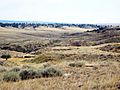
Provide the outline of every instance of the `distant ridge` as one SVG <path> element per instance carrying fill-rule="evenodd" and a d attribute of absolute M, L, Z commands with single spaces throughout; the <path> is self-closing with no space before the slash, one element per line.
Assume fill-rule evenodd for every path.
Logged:
<path fill-rule="evenodd" d="M 0 20 L 0 23 L 33 23 L 38 24 L 36 23 L 43 24 L 56 24 L 54 23 L 63 24 L 85 24 L 83 23 L 71 23 L 57 22 L 52 22 L 38 21 L 26 21 L 12 20 Z M 120 23 L 97 23 L 92 25 L 109 25 L 118 26 L 116 25 L 120 26 Z M 86 24 L 87 24 L 87 23 L 86 22 Z M 88 24 L 89 24 L 89 23 L 88 22 Z"/>
<path fill-rule="evenodd" d="M 49 22 L 37 21 L 22 21 L 10 20 L 0 20 L 0 23 L 37 23 L 46 24 L 53 23 L 57 23 L 55 22 Z"/>
<path fill-rule="evenodd" d="M 0 20 L 0 23 L 34 23 L 47 24 L 56 24 L 54 23 L 61 24 L 81 24 L 79 23 L 72 23 L 60 22 L 53 22 L 41 21 L 25 21 L 13 20 Z"/>
<path fill-rule="evenodd" d="M 117 26 L 115 25 L 120 25 L 120 23 L 97 23 L 97 25 L 112 25 L 115 26 L 113 25 Z"/>

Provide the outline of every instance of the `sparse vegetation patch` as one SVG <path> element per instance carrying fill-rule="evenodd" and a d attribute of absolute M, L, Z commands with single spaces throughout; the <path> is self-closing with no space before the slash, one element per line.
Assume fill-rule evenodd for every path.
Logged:
<path fill-rule="evenodd" d="M 3 81 L 10 82 L 12 81 L 13 82 L 19 81 L 20 80 L 19 73 L 15 72 L 7 71 L 9 72 L 4 73 L 3 77 Z"/>

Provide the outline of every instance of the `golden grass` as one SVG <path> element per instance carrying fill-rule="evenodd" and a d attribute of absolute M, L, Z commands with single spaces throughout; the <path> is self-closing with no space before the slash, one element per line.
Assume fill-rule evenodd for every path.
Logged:
<path fill-rule="evenodd" d="M 45 78 L 36 79 L 30 80 L 21 81 L 13 83 L 12 82 L 8 83 L 4 82 L 0 82 L 0 90 L 48 90 L 46 89 L 53 90 L 85 90 L 117 90 L 117 85 L 120 79 L 119 73 L 120 75 L 119 69 L 120 71 L 119 64 L 117 63 L 114 64 L 110 64 L 110 66 L 108 67 L 99 67 L 98 65 L 98 69 L 94 70 L 94 68 L 85 67 L 77 68 L 76 67 L 72 68 L 66 65 L 65 67 L 63 64 L 63 68 L 66 73 L 70 73 L 71 75 L 69 77 L 65 76 L 61 77 Z M 62 65 L 59 66 L 62 67 Z"/>
<path fill-rule="evenodd" d="M 46 63 L 48 63 L 56 66 L 60 68 L 64 71 L 65 74 L 68 74 L 68 77 L 67 75 L 63 75 L 62 77 L 42 78 L 38 79 L 27 80 L 16 82 L 6 82 L 0 81 L 0 90 L 49 90 L 47 89 L 52 90 L 116 90 L 118 89 L 117 84 L 119 84 L 120 80 L 120 63 L 114 59 L 110 59 L 104 60 L 96 58 L 95 59 L 94 61 L 90 60 L 93 59 L 92 56 L 96 55 L 102 55 L 100 54 L 107 55 L 120 55 L 119 53 L 108 52 L 106 51 L 102 51 L 96 48 L 101 47 L 105 45 L 98 45 L 98 46 L 80 47 L 58 47 L 53 47 L 47 50 L 44 54 L 51 53 L 52 53 L 52 55 L 60 54 L 67 55 L 71 55 L 71 54 L 79 56 L 86 54 L 86 55 L 90 55 L 91 57 L 88 57 L 84 56 L 83 58 L 81 58 L 75 59 L 76 57 L 72 59 L 70 56 L 68 59 L 65 58 L 59 61 L 60 60 L 56 61 L 57 60 L 50 61 L 43 63 L 33 63 L 21 62 L 25 60 L 25 58 L 12 58 L 8 60 L 15 63 L 16 63 L 19 65 L 30 65 L 36 67 L 34 68 L 38 68 L 42 66 Z M 70 67 L 69 64 L 73 62 L 83 62 L 85 65 L 82 67 Z M 85 58 L 86 57 L 86 59 L 83 59 Z"/>

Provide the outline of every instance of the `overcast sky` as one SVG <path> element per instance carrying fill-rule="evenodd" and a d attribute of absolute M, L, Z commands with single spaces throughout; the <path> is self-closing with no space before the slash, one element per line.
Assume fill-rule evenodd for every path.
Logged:
<path fill-rule="evenodd" d="M 42 21 L 59 22 L 78 23 L 120 23 L 120 0 L 0 0 L 0 20 L 18 20 L 38 21 Z"/>

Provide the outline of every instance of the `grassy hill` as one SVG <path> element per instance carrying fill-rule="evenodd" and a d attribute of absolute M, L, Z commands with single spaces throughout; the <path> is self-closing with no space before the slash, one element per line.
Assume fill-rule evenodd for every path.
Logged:
<path fill-rule="evenodd" d="M 12 57 L 11 59 L 5 60 L 1 58 L 0 59 L 0 90 L 48 90 L 46 89 L 55 90 L 65 90 L 63 89 L 72 90 L 119 90 L 120 88 L 120 54 L 119 50 L 120 38 L 120 29 L 110 28 L 111 29 L 96 30 L 92 30 L 91 28 L 89 32 L 88 29 L 79 28 L 79 29 L 74 27 L 70 28 L 62 28 L 64 29 L 56 28 L 52 28 L 40 27 L 35 30 L 33 29 L 20 29 L 8 27 L 6 28 L 0 28 L 0 56 L 3 54 L 9 53 Z"/>

